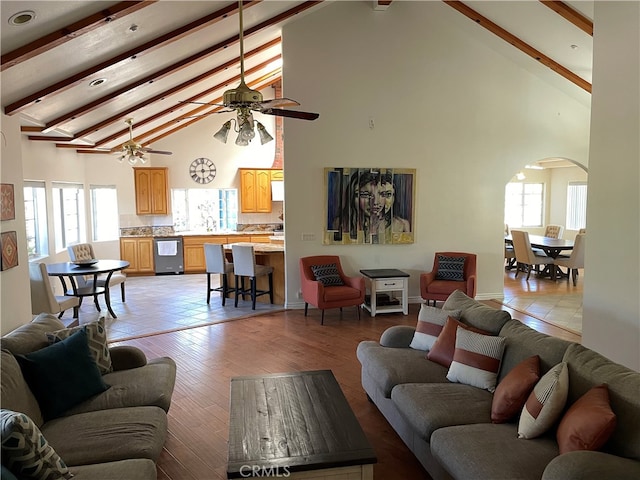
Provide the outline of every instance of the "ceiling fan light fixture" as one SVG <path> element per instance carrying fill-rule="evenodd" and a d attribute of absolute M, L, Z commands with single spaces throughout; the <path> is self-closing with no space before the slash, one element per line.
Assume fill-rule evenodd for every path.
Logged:
<path fill-rule="evenodd" d="M 256 121 L 256 124 L 260 138 L 261 142 L 261 146 L 269 142 L 274 140 L 273 138 L 268 132 L 264 126 L 264 125 L 259 122 Z"/>
<path fill-rule="evenodd" d="M 219 131 L 214 134 L 213 137 L 223 143 L 226 143 L 228 138 L 229 133 L 231 128 L 231 121 L 226 121 L 223 125 L 219 130 Z"/>

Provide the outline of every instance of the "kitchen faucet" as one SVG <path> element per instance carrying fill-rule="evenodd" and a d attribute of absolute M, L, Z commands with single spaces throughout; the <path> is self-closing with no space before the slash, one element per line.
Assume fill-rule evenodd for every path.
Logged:
<path fill-rule="evenodd" d="M 213 231 L 213 227 L 214 227 L 216 222 L 212 216 L 208 216 L 206 219 L 206 231 L 209 232 Z M 209 222 L 211 219 L 211 227 L 209 223 Z"/>

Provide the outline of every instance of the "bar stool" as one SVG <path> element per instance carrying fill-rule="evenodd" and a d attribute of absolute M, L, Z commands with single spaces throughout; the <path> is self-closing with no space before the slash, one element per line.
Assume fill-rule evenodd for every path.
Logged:
<path fill-rule="evenodd" d="M 207 304 L 209 304 L 212 291 L 222 292 L 222 306 L 225 306 L 225 300 L 229 293 L 232 293 L 236 290 L 232 287 L 229 287 L 227 274 L 233 273 L 235 264 L 226 262 L 223 246 L 219 244 L 204 243 L 204 247 L 207 279 Z M 220 274 L 222 277 L 222 286 L 215 288 L 211 287 L 211 274 Z"/>
<path fill-rule="evenodd" d="M 244 300 L 245 294 L 250 294 L 252 302 L 252 309 L 255 310 L 257 296 L 269 294 L 271 304 L 273 304 L 273 266 L 256 265 L 253 246 L 241 245 L 232 244 L 232 250 L 235 280 L 235 307 L 238 307 L 238 299 L 241 294 Z M 258 290 L 256 285 L 258 276 L 268 275 L 269 290 Z M 244 277 L 249 277 L 250 281 L 250 287 L 246 290 L 244 284 Z"/>

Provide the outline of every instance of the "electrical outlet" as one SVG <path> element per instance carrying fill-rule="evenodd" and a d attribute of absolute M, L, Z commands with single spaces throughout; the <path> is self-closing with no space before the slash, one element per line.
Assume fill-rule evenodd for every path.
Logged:
<path fill-rule="evenodd" d="M 297 293 L 297 297 L 298 299 L 302 299 L 303 298 L 302 296 L 302 292 L 300 289 Z"/>
<path fill-rule="evenodd" d="M 369 127 L 370 129 L 374 129 L 375 127 L 375 122 L 374 117 L 369 117 Z"/>

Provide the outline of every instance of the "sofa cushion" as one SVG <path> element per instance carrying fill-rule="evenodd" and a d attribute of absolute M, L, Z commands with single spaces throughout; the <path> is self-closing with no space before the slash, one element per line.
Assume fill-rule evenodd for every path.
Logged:
<path fill-rule="evenodd" d="M 464 281 L 464 266 L 466 257 L 458 257 L 438 255 L 438 268 L 435 279 L 438 280 Z"/>
<path fill-rule="evenodd" d="M 2 408 L 25 413 L 39 428 L 43 423 L 42 413 L 35 397 L 25 380 L 19 365 L 14 355 L 6 351 L 2 351 L 0 362 L 0 399 Z"/>
<path fill-rule="evenodd" d="M 316 281 L 318 281 L 326 286 L 335 286 L 344 285 L 344 283 L 338 272 L 337 266 L 334 262 L 333 264 L 321 265 L 314 265 L 310 267 L 314 275 Z"/>
<path fill-rule="evenodd" d="M 441 308 L 448 310 L 462 309 L 461 321 L 466 324 L 494 335 L 497 335 L 502 327 L 511 317 L 509 313 L 505 311 L 499 310 L 477 301 L 469 297 L 460 290 L 455 290 L 447 299 Z"/>
<path fill-rule="evenodd" d="M 530 441 L 517 438 L 516 425 L 511 423 L 495 424 L 481 424 L 453 426 L 436 430 L 431 437 L 431 452 L 435 458 L 450 473 L 451 477 L 460 479 L 523 480 L 540 480 L 547 463 L 559 454 L 554 435 L 547 435 Z"/>
<path fill-rule="evenodd" d="M 64 340 L 37 351 L 24 355 L 16 356 L 26 381 L 37 400 L 45 421 L 63 414 L 66 410 L 98 393 L 105 391 L 109 387 L 104 382 L 88 346 L 86 331 L 80 330 Z"/>
<path fill-rule="evenodd" d="M 515 416 L 520 413 L 529 395 L 540 378 L 539 356 L 535 355 L 524 360 L 509 372 L 501 382 L 497 386 L 493 396 L 491 412 L 491 419 L 493 423 L 503 423 L 508 421 Z"/>
<path fill-rule="evenodd" d="M 424 352 L 408 348 L 394 348 L 384 347 L 373 341 L 362 341 L 357 348 L 357 357 L 365 371 L 374 379 L 386 398 L 390 398 L 392 389 L 398 384 L 411 383 L 448 383 L 446 378 L 447 368 L 425 359 Z"/>
<path fill-rule="evenodd" d="M 532 439 L 543 434 L 559 419 L 566 404 L 569 380 L 567 364 L 562 362 L 547 372 L 538 382 L 529 396 L 522 411 L 518 427 L 518 438 Z"/>
<path fill-rule="evenodd" d="M 462 383 L 493 392 L 496 385 L 496 381 L 504 348 L 505 339 L 501 337 L 484 335 L 458 327 L 456 335 L 455 350 L 447 376 L 449 381 Z"/>
<path fill-rule="evenodd" d="M 176 375 L 176 364 L 171 358 L 161 357 L 150 360 L 147 365 L 137 368 L 112 372 L 103 376 L 103 380 L 111 386 L 108 390 L 96 395 L 66 411 L 64 415 L 69 415 L 99 410 L 139 406 L 157 406 L 168 412 L 170 406 Z"/>
<path fill-rule="evenodd" d="M 3 336 L 0 340 L 0 345 L 3 350 L 7 350 L 14 355 L 21 354 L 26 354 L 46 347 L 48 343 L 45 333 L 65 328 L 65 325 L 55 316 L 47 313 L 43 313 L 34 318 L 30 323 L 23 325 Z"/>
<path fill-rule="evenodd" d="M 564 415 L 558 427 L 557 438 L 561 454 L 578 450 L 598 450 L 604 445 L 615 429 L 616 417 L 609 404 L 608 387 L 604 384 L 592 388 L 575 402 Z"/>
<path fill-rule="evenodd" d="M 64 329 L 46 333 L 47 339 L 50 344 L 58 342 L 67 338 L 74 333 L 81 329 L 85 331 L 87 335 L 88 345 L 92 355 L 101 373 L 104 374 L 111 372 L 113 370 L 110 352 L 108 347 L 107 334 L 104 324 L 104 317 L 100 317 L 98 321 L 92 322 L 79 326 Z"/>
<path fill-rule="evenodd" d="M 449 317 L 446 322 L 444 327 L 434 344 L 427 354 L 428 359 L 441 365 L 448 369 L 452 362 L 455 351 L 456 336 L 458 327 L 469 330 L 472 330 L 478 333 L 487 333 L 485 332 L 464 324 L 456 319 Z"/>
<path fill-rule="evenodd" d="M 73 480 L 134 480 L 156 480 L 158 476 L 155 463 L 148 459 L 130 459 L 120 461 L 88 465 L 76 466 L 72 466 Z"/>
<path fill-rule="evenodd" d="M 445 310 L 424 304 L 422 304 L 418 315 L 418 321 L 410 347 L 419 350 L 427 351 L 431 349 L 433 345 L 443 328 L 449 316 L 456 319 L 460 319 L 461 310 Z"/>
<path fill-rule="evenodd" d="M 167 433 L 167 417 L 165 412 L 157 407 L 129 407 L 131 408 L 114 409 L 90 412 L 55 419 L 43 425 L 42 432 L 52 446 L 65 461 L 72 471 L 74 465 L 83 465 L 116 461 L 134 458 L 146 458 L 156 462 L 162 450 Z"/>
<path fill-rule="evenodd" d="M 404 384 L 394 387 L 391 394 L 391 399 L 400 413 L 412 427 L 418 435 L 428 442 L 433 432 L 439 428 L 454 425 L 490 422 L 491 394 L 485 390 L 461 384 L 448 384 Z"/>
<path fill-rule="evenodd" d="M 605 479 L 626 480 L 637 480 L 640 476 L 640 462 L 630 459 L 597 451 L 580 450 L 560 455 L 551 460 L 544 470 L 542 480 L 601 480 Z"/>
<path fill-rule="evenodd" d="M 640 373 L 611 361 L 602 355 L 579 344 L 572 344 L 566 351 L 564 358 L 568 364 L 570 381 L 568 403 L 572 404 L 594 386 L 604 383 L 608 386 L 611 407 L 617 418 L 617 425 L 609 440 L 603 447 L 603 451 L 634 459 L 640 460 L 640 429 L 637 422 L 640 417 L 640 405 L 638 401 L 638 392 L 640 392 Z"/>
<path fill-rule="evenodd" d="M 0 412 L 0 427 L 2 442 L 2 462 L 16 475 L 23 479 L 47 480 L 52 479 L 67 479 L 72 477 L 66 464 L 47 441 L 38 428 L 26 414 L 3 409 Z"/>

